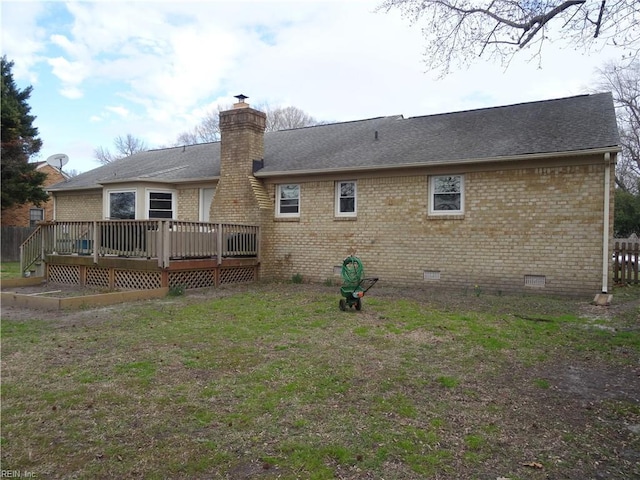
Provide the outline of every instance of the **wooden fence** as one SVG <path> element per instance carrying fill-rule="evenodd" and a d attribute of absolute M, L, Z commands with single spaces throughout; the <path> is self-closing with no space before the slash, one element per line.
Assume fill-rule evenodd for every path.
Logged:
<path fill-rule="evenodd" d="M 37 227 L 26 227 L 2 226 L 0 235 L 1 249 L 1 258 L 3 262 L 16 262 L 20 261 L 20 246 Z"/>
<path fill-rule="evenodd" d="M 613 262 L 613 268 L 614 282 L 618 284 L 640 284 L 639 273 L 640 243 L 636 242 L 615 241 L 614 245 Z"/>

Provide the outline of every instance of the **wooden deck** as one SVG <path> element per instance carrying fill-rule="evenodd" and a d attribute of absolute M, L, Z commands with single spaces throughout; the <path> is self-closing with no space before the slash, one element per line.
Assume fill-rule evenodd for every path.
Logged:
<path fill-rule="evenodd" d="M 53 222 L 44 224 L 21 246 L 21 259 L 23 271 L 31 271 L 36 264 L 50 283 L 100 287 L 111 289 L 146 289 L 182 287 L 187 289 L 213 287 L 223 284 L 257 281 L 260 262 L 259 249 L 259 226 L 152 220 L 118 220 L 90 222 Z"/>

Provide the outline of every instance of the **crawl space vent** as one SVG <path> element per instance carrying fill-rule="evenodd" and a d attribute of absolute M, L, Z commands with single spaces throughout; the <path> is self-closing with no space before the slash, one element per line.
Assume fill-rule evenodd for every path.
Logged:
<path fill-rule="evenodd" d="M 524 278 L 524 285 L 530 287 L 544 287 L 546 284 L 546 276 L 540 275 L 525 275 Z"/>
<path fill-rule="evenodd" d="M 440 271 L 433 271 L 425 270 L 423 273 L 423 277 L 425 281 L 436 281 L 440 280 Z"/>
<path fill-rule="evenodd" d="M 334 275 L 336 275 L 340 276 L 342 271 L 342 267 L 340 266 L 335 266 L 334 265 L 333 270 Z"/>

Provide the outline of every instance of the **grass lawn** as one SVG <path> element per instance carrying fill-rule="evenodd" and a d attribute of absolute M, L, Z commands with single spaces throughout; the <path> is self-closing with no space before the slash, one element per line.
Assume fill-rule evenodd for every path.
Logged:
<path fill-rule="evenodd" d="M 4 279 L 9 278 L 19 278 L 22 276 L 20 270 L 20 262 L 2 262 L 0 265 L 0 278 Z"/>
<path fill-rule="evenodd" d="M 400 291 L 376 286 L 365 298 L 362 312 L 338 310 L 339 289 L 316 285 L 260 284 L 207 291 L 136 304 L 75 312 L 50 313 L 2 311 L 2 470 L 33 473 L 39 478 L 134 478 L 436 479 L 626 479 L 640 476 L 640 288 L 616 291 L 617 304 L 610 308 L 590 306 L 589 299 L 562 299 L 469 292 Z"/>

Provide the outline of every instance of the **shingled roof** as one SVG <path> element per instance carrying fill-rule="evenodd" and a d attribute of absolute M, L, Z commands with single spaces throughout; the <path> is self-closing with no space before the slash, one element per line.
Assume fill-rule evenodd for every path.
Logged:
<path fill-rule="evenodd" d="M 406 118 L 400 115 L 265 133 L 264 165 L 255 175 L 259 177 L 329 172 L 397 168 L 434 164 L 451 164 L 527 158 L 533 155 L 578 153 L 587 151 L 618 150 L 619 138 L 611 93 L 602 93 L 443 114 Z M 94 188 L 107 183 L 133 181 L 180 183 L 193 180 L 218 179 L 220 172 L 220 142 L 141 152 L 79 175 L 49 190 L 63 190 Z"/>

